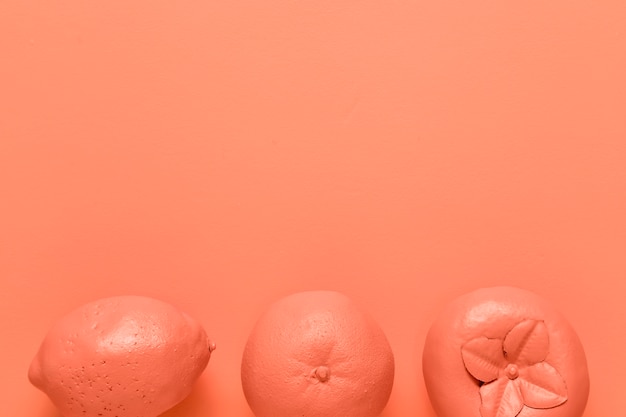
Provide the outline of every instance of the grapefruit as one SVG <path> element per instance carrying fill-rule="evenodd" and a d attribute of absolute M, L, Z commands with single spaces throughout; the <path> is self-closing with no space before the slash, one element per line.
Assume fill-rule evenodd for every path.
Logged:
<path fill-rule="evenodd" d="M 331 291 L 310 291 L 290 295 L 273 304 L 260 318 L 252 331 L 244 350 L 241 368 L 241 377 L 244 394 L 256 417 L 374 417 L 381 413 L 389 398 L 393 386 L 394 370 L 394 358 L 389 344 L 383 332 L 370 316 L 344 295 Z"/>
<path fill-rule="evenodd" d="M 48 333 L 30 367 L 28 376 L 31 382 L 48 395 L 64 417 L 155 417 L 178 403 L 190 393 L 193 384 L 205 368 L 215 345 L 209 341 L 205 332 L 199 323 L 183 312 L 164 302 L 145 297 L 133 296 L 122 296 L 98 300 L 80 307 L 58 321 Z"/>

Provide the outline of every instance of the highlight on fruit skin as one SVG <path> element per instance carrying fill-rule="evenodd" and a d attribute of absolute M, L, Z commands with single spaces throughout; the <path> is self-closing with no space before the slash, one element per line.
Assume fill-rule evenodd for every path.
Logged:
<path fill-rule="evenodd" d="M 155 417 L 169 409 L 188 396 L 194 383 L 206 367 L 215 345 L 198 322 L 172 305 L 152 298 L 137 296 L 119 296 L 99 300 L 83 305 L 59 320 L 48 332 L 29 368 L 28 376 L 32 384 L 46 393 L 64 417 Z"/>
<path fill-rule="evenodd" d="M 251 333 L 244 350 L 241 368 L 242 389 L 251 409 L 257 417 L 374 417 L 379 415 L 387 404 L 393 386 L 394 372 L 394 357 L 386 337 L 376 322 L 345 295 L 331 291 L 308 291 L 290 295 L 276 302 L 261 316 Z"/>

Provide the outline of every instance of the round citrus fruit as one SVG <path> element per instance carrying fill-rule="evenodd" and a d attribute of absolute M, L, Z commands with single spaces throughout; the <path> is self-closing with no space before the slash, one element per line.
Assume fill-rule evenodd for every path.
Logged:
<path fill-rule="evenodd" d="M 589 380 L 586 359 L 580 340 L 568 322 L 547 301 L 528 291 L 510 287 L 496 287 L 477 290 L 455 300 L 445 309 L 431 327 L 426 339 L 423 354 L 423 370 L 426 387 L 434 409 L 439 417 L 579 417 L 583 414 L 589 391 Z"/>
<path fill-rule="evenodd" d="M 65 417 L 153 417 L 159 415 L 185 398 L 190 392 L 192 385 L 207 365 L 211 352 L 216 346 L 207 339 L 205 331 L 195 320 L 169 304 L 150 298 L 135 296 L 122 296 L 103 299 L 84 305 L 61 319 L 48 333 L 29 369 L 29 380 L 47 394 Z"/>
<path fill-rule="evenodd" d="M 273 304 L 257 322 L 247 342 L 242 359 L 241 376 L 244 394 L 252 410 L 257 417 L 373 417 L 381 413 L 389 398 L 392 389 L 394 374 L 394 358 L 389 344 L 383 332 L 370 316 L 361 310 L 348 298 L 340 293 L 329 291 L 312 291 L 297 293 L 286 297 Z"/>

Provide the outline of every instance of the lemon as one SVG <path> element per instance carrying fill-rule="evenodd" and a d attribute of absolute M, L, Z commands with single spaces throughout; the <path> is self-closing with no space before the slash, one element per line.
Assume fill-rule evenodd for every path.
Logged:
<path fill-rule="evenodd" d="M 198 322 L 176 308 L 164 302 L 150 298 L 137 296 L 120 296 L 95 301 L 80 307 L 58 321 L 48 333 L 29 369 L 29 379 L 37 387 L 46 393 L 65 417 L 155 417 L 184 399 L 190 392 L 193 384 L 205 368 L 215 345 L 209 341 L 205 332 Z"/>

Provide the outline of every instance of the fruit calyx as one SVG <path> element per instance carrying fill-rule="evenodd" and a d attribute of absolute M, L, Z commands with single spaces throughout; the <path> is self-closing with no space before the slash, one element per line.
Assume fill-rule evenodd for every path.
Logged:
<path fill-rule="evenodd" d="M 315 368 L 313 372 L 315 378 L 320 382 L 325 382 L 329 380 L 330 376 L 330 371 L 328 367 L 324 366 L 320 366 L 316 368 Z"/>

